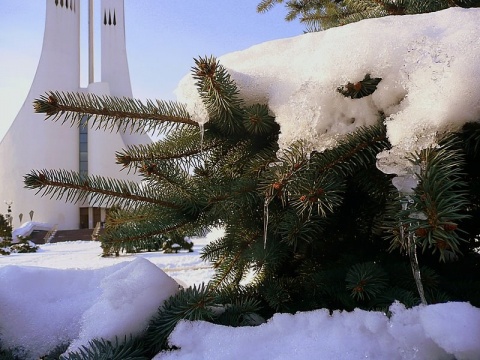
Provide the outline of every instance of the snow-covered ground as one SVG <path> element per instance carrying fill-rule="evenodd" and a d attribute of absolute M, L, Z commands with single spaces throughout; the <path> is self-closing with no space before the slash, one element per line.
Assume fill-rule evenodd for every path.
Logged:
<path fill-rule="evenodd" d="M 181 252 L 177 254 L 149 253 L 103 258 L 100 243 L 91 241 L 78 241 L 40 245 L 37 253 L 15 254 L 0 257 L 0 342 L 3 348 L 21 347 L 30 352 L 32 360 L 52 350 L 59 343 L 72 341 L 72 349 L 88 343 L 90 339 L 101 337 L 114 339 L 116 335 L 138 332 L 142 330 L 166 298 L 178 291 L 179 285 L 188 286 L 208 281 L 213 273 L 212 268 L 200 259 L 200 249 L 214 237 L 221 235 L 223 230 L 214 230 L 205 238 L 194 239 L 194 252 Z"/>
<path fill-rule="evenodd" d="M 216 229 L 205 238 L 194 239 L 194 252 L 177 254 L 147 253 L 108 258 L 102 258 L 100 244 L 96 242 L 81 241 L 41 245 L 37 253 L 0 256 L 0 337 L 3 347 L 21 347 L 30 353 L 32 360 L 46 353 L 62 342 L 72 342 L 71 349 L 75 349 L 96 337 L 111 339 L 142 330 L 165 298 L 177 291 L 178 286 L 175 280 L 185 286 L 208 282 L 214 271 L 200 259 L 200 250 L 208 242 L 222 234 L 222 229 Z M 262 360 L 285 359 L 354 360 L 359 359 L 480 360 L 480 310 L 466 303 L 449 303 L 406 309 L 399 303 L 392 306 L 393 317 L 389 318 L 383 313 L 357 310 L 353 312 L 335 312 L 331 316 L 326 309 L 295 314 L 278 314 L 266 323 L 257 327 L 231 328 L 200 322 L 181 322 L 170 337 L 171 344 L 181 348 L 177 351 L 157 354 L 155 360 L 170 359 L 212 360 L 237 359 Z"/>

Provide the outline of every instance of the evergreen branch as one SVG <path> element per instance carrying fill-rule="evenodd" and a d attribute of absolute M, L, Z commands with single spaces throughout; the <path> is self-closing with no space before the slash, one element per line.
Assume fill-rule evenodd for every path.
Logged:
<path fill-rule="evenodd" d="M 211 283 L 214 289 L 218 288 L 223 285 L 226 286 L 232 279 L 237 280 L 236 283 L 239 283 L 242 278 L 247 265 L 243 256 L 244 251 L 248 248 L 244 246 L 239 248 L 234 257 L 230 259 L 224 259 L 220 262 L 216 262 L 215 266 L 218 271 Z M 257 233 L 257 238 L 259 235 Z"/>
<path fill-rule="evenodd" d="M 196 85 L 200 96 L 209 114 L 210 119 L 209 126 L 217 126 L 220 131 L 227 135 L 232 134 L 238 134 L 244 130 L 242 119 L 244 115 L 243 106 L 243 102 L 239 97 L 239 91 L 235 83 L 226 70 L 214 57 L 206 58 L 195 59 L 196 66 L 192 68 L 193 78 L 197 80 Z"/>
<path fill-rule="evenodd" d="M 166 244 L 173 238 L 182 238 L 181 240 L 176 240 L 180 245 L 186 233 L 190 235 L 198 234 L 198 222 L 192 223 L 190 219 L 186 219 L 182 210 L 178 211 L 171 211 L 167 209 L 160 209 L 154 205 L 149 205 L 133 210 L 128 210 L 116 208 L 111 208 L 107 215 L 105 231 L 101 234 L 100 239 L 102 243 L 103 252 L 103 256 L 109 256 L 114 254 L 118 256 L 120 252 L 135 253 L 143 251 L 158 251 L 164 249 Z M 181 236 L 176 234 L 184 234 L 183 237 Z"/>
<path fill-rule="evenodd" d="M 202 149 L 194 149 L 183 152 L 182 153 L 157 155 L 151 153 L 146 153 L 144 146 L 138 145 L 134 147 L 130 147 L 127 152 L 121 153 L 117 152 L 116 159 L 117 159 L 116 163 L 125 166 L 123 167 L 131 166 L 131 163 L 135 162 L 154 161 L 159 161 L 181 159 L 197 155 L 201 155 L 204 151 L 208 151 L 218 146 L 218 144 L 212 144 Z"/>
<path fill-rule="evenodd" d="M 286 21 L 291 21 L 297 19 L 302 23 L 306 24 L 308 31 L 320 31 L 333 27 L 347 24 L 369 18 L 374 18 L 392 15 L 400 15 L 424 13 L 437 11 L 456 6 L 468 8 L 471 7 L 480 7 L 480 2 L 477 0 L 445 0 L 431 1 L 427 0 L 423 1 L 413 0 L 286 0 L 285 5 L 288 12 L 285 18 Z M 262 0 L 257 6 L 257 12 L 265 12 L 271 10 L 276 4 L 284 2 L 279 0 Z"/>
<path fill-rule="evenodd" d="M 189 225 L 189 221 L 184 221 L 170 226 L 166 226 L 160 222 L 151 222 L 144 226 L 140 221 L 132 222 L 117 226 L 113 229 L 107 228 L 104 234 L 101 235 L 100 239 L 102 243 L 103 255 L 108 256 L 114 254 L 118 255 L 120 252 L 124 251 L 128 253 L 134 253 L 139 251 L 137 249 L 143 250 L 150 248 L 161 247 L 158 244 L 161 239 L 159 236 L 168 234 Z"/>
<path fill-rule="evenodd" d="M 144 346 L 138 340 L 131 337 L 128 341 L 126 337 L 122 343 L 116 338 L 115 343 L 102 339 L 94 339 L 88 342 L 88 346 L 83 346 L 78 350 L 61 356 L 62 360 L 109 359 L 107 360 L 148 360 L 148 357 L 144 356 L 142 347 Z"/>
<path fill-rule="evenodd" d="M 377 264 L 372 262 L 368 263 L 359 263 L 351 267 L 346 276 L 346 288 L 351 291 L 351 296 L 360 300 L 373 298 L 380 294 L 387 286 L 387 275 L 383 269 Z"/>
<path fill-rule="evenodd" d="M 208 283 L 214 288 L 217 289 L 223 286 L 224 287 L 231 285 L 238 285 L 243 277 L 244 274 L 247 269 L 247 264 L 242 254 L 245 249 L 237 252 L 233 258 L 223 259 L 222 262 L 215 264 L 216 273 L 212 280 Z"/>
<path fill-rule="evenodd" d="M 345 138 L 341 141 L 339 145 L 333 149 L 327 150 L 321 153 L 316 152 L 312 154 L 310 166 L 315 167 L 318 175 L 329 170 L 333 169 L 340 174 L 346 175 L 354 172 L 357 166 L 363 166 L 368 163 L 373 158 L 375 158 L 377 153 L 388 148 L 389 144 L 387 138 L 385 128 L 382 124 L 365 128 L 360 128 L 353 133 L 347 134 Z"/>
<path fill-rule="evenodd" d="M 129 209 L 120 208 L 120 207 L 115 206 L 110 208 L 106 216 L 106 228 L 108 229 L 117 227 L 127 223 L 134 222 L 143 222 L 147 221 L 153 217 L 159 210 L 154 206 L 143 206 L 133 210 Z"/>
<path fill-rule="evenodd" d="M 181 160 L 185 162 L 185 166 L 197 165 L 200 161 L 199 158 L 204 156 L 204 154 L 222 145 L 222 141 L 205 141 L 201 145 L 200 143 L 198 135 L 191 137 L 184 136 L 181 142 L 176 142 L 176 148 L 170 147 L 171 141 L 167 141 L 160 143 L 156 143 L 145 145 L 139 145 L 131 146 L 126 150 L 121 153 L 119 152 L 116 153 L 116 163 L 124 166 L 122 167 L 131 167 L 140 162 L 155 162 Z M 183 146 L 182 147 L 184 141 L 191 141 Z"/>
<path fill-rule="evenodd" d="M 270 276 L 264 283 L 261 289 L 261 293 L 264 299 L 275 312 L 292 312 L 291 308 L 294 302 L 294 298 L 291 289 L 298 289 L 297 279 L 295 279 L 292 277 L 280 277 Z"/>
<path fill-rule="evenodd" d="M 261 161 L 269 154 L 274 157 L 276 147 L 272 146 L 272 139 L 261 139 L 261 146 L 253 139 L 249 138 L 247 139 L 226 140 L 221 145 L 212 149 L 207 153 L 204 165 L 195 169 L 195 174 L 206 178 L 219 177 L 225 177 L 232 180 L 239 177 L 256 177 L 257 173 L 257 161 Z M 262 157 L 256 158 L 260 152 Z"/>
<path fill-rule="evenodd" d="M 186 221 L 185 221 L 180 223 L 173 225 L 169 227 L 164 227 L 160 229 L 148 232 L 142 233 L 139 234 L 139 228 L 135 226 L 133 234 L 134 233 L 138 233 L 136 235 L 132 235 L 127 237 L 120 238 L 117 237 L 119 236 L 114 237 L 115 241 L 130 242 L 132 242 L 140 240 L 146 238 L 153 237 L 153 236 L 166 234 L 170 232 L 175 231 L 188 224 L 190 222 Z M 105 241 L 103 242 L 107 242 L 109 241 Z"/>
<path fill-rule="evenodd" d="M 262 13 L 266 12 L 273 8 L 276 4 L 283 3 L 283 0 L 261 0 L 261 1 L 257 6 L 257 12 Z"/>
<path fill-rule="evenodd" d="M 30 174 L 25 184 L 46 194 L 75 201 L 95 199 L 113 205 L 117 195 L 122 209 L 109 209 L 106 228 L 100 239 L 106 256 L 118 252 L 157 251 L 166 243 L 198 233 L 213 224 L 226 226 L 227 232 L 224 237 L 205 246 L 201 258 L 210 260 L 216 272 L 207 287 L 185 289 L 167 301 L 150 324 L 146 336 L 148 355 L 152 357 L 162 348 L 167 348 L 168 336 L 181 319 L 213 321 L 234 326 L 257 324 L 256 311 L 261 307 L 262 315 L 271 316 L 274 311 L 296 311 L 324 307 L 331 309 L 367 308 L 393 300 L 396 293 L 412 303 L 413 294 L 396 282 L 395 271 L 389 271 L 390 279 L 383 272 L 392 258 L 377 226 L 383 219 L 392 178 L 375 168 L 377 153 L 389 147 L 384 126 L 380 125 L 361 129 L 344 137 L 335 148 L 319 153 L 309 153 L 301 143 L 295 144 L 277 157 L 279 128 L 266 105 L 246 106 L 239 96 L 236 85 L 227 72 L 214 58 L 200 58 L 193 69 L 197 87 L 210 115 L 204 131 L 184 113 L 187 123 L 180 123 L 156 144 L 133 146 L 117 154 L 118 163 L 137 170 L 144 180 L 138 187 L 113 180 L 61 173 L 57 178 L 48 178 L 44 172 Z M 439 230 L 426 240 L 418 235 L 418 241 L 448 253 L 456 246 L 463 251 L 455 226 L 461 227 L 465 203 L 459 200 L 461 189 L 450 185 L 458 182 L 460 175 L 448 148 L 448 156 L 438 163 L 429 158 L 427 167 L 422 158 L 418 166 L 424 166 L 426 180 L 419 187 L 417 207 L 407 212 L 396 209 L 401 219 L 401 229 L 420 230 L 422 224 L 434 224 Z M 344 21 L 350 10 L 341 9 L 347 1 L 297 0 L 288 2 L 300 17 L 319 16 L 326 25 L 329 18 L 337 22 Z M 133 109 L 140 106 L 133 100 L 97 99 L 92 97 L 87 101 L 96 102 L 101 111 Z M 364 78 L 361 89 L 373 91 L 378 79 Z M 355 11 L 371 11 L 372 1 L 359 0 Z M 53 113 L 48 116 L 66 121 L 76 115 L 65 110 L 65 114 Z M 113 118 L 105 117 L 98 125 L 116 129 Z M 173 105 L 163 115 L 173 115 L 180 109 Z M 429 221 L 410 217 L 423 211 Z M 465 265 L 465 269 L 477 269 L 478 263 Z M 442 287 L 433 296 L 441 299 Z M 59 100 L 53 96 L 48 107 Z M 362 265 L 374 261 L 374 268 Z M 277 0 L 264 0 L 265 6 Z M 313 4 L 324 4 L 319 11 Z M 472 145 L 479 139 L 471 138 Z M 474 202 L 471 208 L 480 208 Z M 441 163 L 450 164 L 443 169 Z M 433 283 L 431 275 L 426 280 Z"/>
<path fill-rule="evenodd" d="M 325 226 L 325 219 L 318 216 L 301 216 L 295 211 L 286 211 L 278 227 L 278 233 L 281 237 L 282 241 L 290 246 L 297 247 L 299 243 L 312 243 L 318 238 L 318 234 L 322 233 Z"/>
<path fill-rule="evenodd" d="M 276 151 L 278 150 L 276 146 L 273 148 L 266 148 L 258 152 L 255 157 L 251 158 L 248 163 L 249 171 L 251 174 L 260 179 L 264 172 L 268 170 L 269 166 L 274 163 L 277 159 Z"/>
<path fill-rule="evenodd" d="M 270 170 L 266 172 L 264 178 L 261 182 L 261 188 L 268 198 L 281 197 L 285 203 L 287 191 L 291 187 L 290 183 L 304 172 L 307 165 L 311 172 L 310 179 L 315 182 L 325 182 L 326 173 L 331 170 L 342 177 L 351 174 L 375 160 L 376 154 L 389 146 L 384 126 L 378 125 L 365 128 L 361 128 L 345 137 L 335 149 L 327 150 L 321 153 L 313 152 L 309 159 L 301 143 L 293 144 L 289 149 L 285 150 L 278 164 L 274 163 Z M 318 203 L 319 196 L 325 193 L 323 188 L 307 185 L 303 180 L 304 188 L 300 192 L 297 186 L 295 192 L 301 202 L 297 204 L 302 211 L 306 209 L 310 203 Z M 315 198 L 314 202 L 308 201 Z M 322 194 L 316 194 L 319 190 Z"/>
<path fill-rule="evenodd" d="M 461 148 L 455 136 L 449 136 L 441 142 L 441 145 L 428 148 L 412 154 L 410 161 L 420 171 L 417 175 L 419 182 L 413 195 L 409 195 L 408 199 L 400 199 L 409 203 L 408 208 L 401 210 L 392 208 L 397 214 L 395 218 L 400 227 L 397 231 L 392 229 L 393 237 L 391 243 L 391 249 L 398 247 L 403 250 L 407 247 L 400 234 L 408 231 L 415 235 L 416 241 L 424 250 L 431 248 L 433 253 L 439 250 L 441 262 L 454 258 L 457 253 L 461 253 L 459 246 L 462 240 L 459 235 L 458 224 L 470 216 L 466 212 L 469 203 L 466 183 L 464 179 L 463 169 L 465 163 Z"/>
<path fill-rule="evenodd" d="M 335 174 L 327 173 L 313 179 L 309 179 L 309 176 L 303 176 L 290 186 L 296 191 L 291 193 L 292 202 L 292 206 L 296 208 L 300 216 L 306 213 L 310 216 L 317 212 L 321 217 L 325 217 L 329 214 L 334 212 L 334 209 L 342 204 L 345 190 L 345 181 Z"/>
<path fill-rule="evenodd" d="M 63 198 L 68 202 L 76 203 L 88 200 L 91 204 L 103 204 L 107 207 L 114 204 L 127 207 L 138 205 L 138 203 L 149 203 L 172 209 L 178 209 L 179 205 L 158 198 L 158 194 L 144 187 L 137 183 L 114 179 L 104 178 L 97 176 L 85 176 L 73 171 L 61 170 L 43 170 L 39 171 L 33 170 L 23 178 L 26 189 L 34 189 L 43 196 L 50 195 L 50 199 L 55 197 L 58 201 Z"/>
<path fill-rule="evenodd" d="M 183 125 L 198 127 L 198 123 L 190 119 L 190 116 L 182 104 L 157 100 L 155 105 L 150 99 L 145 104 L 139 100 L 133 99 L 108 96 L 100 96 L 89 93 L 49 92 L 34 101 L 35 112 L 46 114 L 47 119 L 51 118 L 55 121 L 62 119 L 62 123 L 70 121 L 71 125 L 80 125 L 82 120 L 86 115 L 92 128 L 108 130 L 115 132 L 123 131 L 134 132 L 144 132 L 151 131 L 160 132 Z"/>
<path fill-rule="evenodd" d="M 201 259 L 205 262 L 209 262 L 214 263 L 218 261 L 221 257 L 223 253 L 229 252 L 231 247 L 232 247 L 231 242 L 228 238 L 222 237 L 211 242 L 206 245 L 202 248 Z"/>
<path fill-rule="evenodd" d="M 250 247 L 254 243 L 262 236 L 260 232 L 251 233 L 248 231 L 242 233 L 241 242 L 229 242 L 230 247 L 229 251 L 227 256 L 219 258 L 214 262 L 214 266 L 217 270 L 216 274 L 213 280 L 211 280 L 210 285 L 214 290 L 223 285 L 225 286 L 229 279 L 236 279 L 241 275 L 244 268 L 240 263 L 244 263 L 245 257 L 244 258 L 245 253 Z M 221 249 L 217 247 L 215 248 L 205 248 L 201 258 L 204 260 L 209 258 L 213 259 L 216 257 L 212 254 L 207 252 L 214 250 L 218 252 Z"/>
<path fill-rule="evenodd" d="M 181 320 L 198 321 L 202 320 L 207 321 L 212 321 L 215 317 L 214 308 L 216 304 L 215 301 L 215 296 L 213 296 L 209 287 L 202 284 L 197 287 L 196 285 L 180 291 L 175 295 L 166 300 L 162 307 L 159 308 L 156 316 L 151 320 L 147 329 L 145 337 L 146 347 L 153 358 L 160 350 L 167 348 L 167 339 L 177 324 Z"/>
<path fill-rule="evenodd" d="M 244 326 L 255 326 L 265 322 L 266 321 L 257 314 L 261 309 L 261 303 L 260 301 L 250 297 L 245 298 L 235 292 L 235 296 L 229 302 L 222 293 L 220 296 L 222 303 L 228 302 L 226 308 L 214 322 L 217 324 L 233 327 Z"/>
<path fill-rule="evenodd" d="M 269 110 L 267 105 L 255 104 L 245 108 L 245 111 L 243 123 L 246 130 L 253 135 L 258 136 L 267 136 L 270 134 L 275 133 L 276 128 L 278 128 L 278 124 L 275 122 L 275 118 L 269 114 Z"/>
<path fill-rule="evenodd" d="M 268 198 L 278 197 L 285 200 L 285 196 L 289 182 L 309 163 L 309 156 L 306 152 L 302 142 L 298 142 L 293 144 L 288 148 L 282 151 L 282 154 L 277 158 L 275 162 L 270 162 L 267 167 L 260 182 L 259 190 Z"/>
<path fill-rule="evenodd" d="M 480 123 L 468 123 L 464 125 L 461 133 L 463 140 L 465 144 L 465 149 L 467 153 L 474 158 L 480 157 Z"/>
<path fill-rule="evenodd" d="M 171 198 L 176 198 L 180 194 L 187 196 L 192 196 L 192 178 L 187 169 L 183 169 L 179 166 L 175 166 L 174 164 L 154 163 L 145 163 L 138 169 L 143 176 L 145 181 L 148 185 L 156 188 L 165 195 L 169 194 Z"/>
<path fill-rule="evenodd" d="M 350 97 L 352 99 L 357 99 L 365 97 L 371 95 L 377 88 L 378 83 L 383 79 L 379 78 L 371 78 L 370 74 L 366 74 L 363 80 L 353 83 L 349 82 L 345 85 L 338 88 L 336 90 L 346 97 Z"/>
<path fill-rule="evenodd" d="M 256 194 L 256 182 L 251 180 L 246 182 L 244 179 L 240 179 L 239 186 L 234 186 L 237 184 L 231 184 L 232 186 L 227 189 L 225 189 L 220 193 L 212 194 L 208 199 L 208 204 L 211 205 L 219 203 L 223 203 L 228 200 L 230 200 L 233 202 L 237 202 L 246 194 Z"/>
<path fill-rule="evenodd" d="M 380 311 L 387 312 L 390 305 L 396 301 L 401 302 L 406 308 L 411 308 L 420 304 L 420 299 L 415 295 L 415 291 L 412 291 L 397 287 L 390 287 L 386 289 L 385 288 L 384 292 L 375 297 L 371 303 L 373 309 Z"/>

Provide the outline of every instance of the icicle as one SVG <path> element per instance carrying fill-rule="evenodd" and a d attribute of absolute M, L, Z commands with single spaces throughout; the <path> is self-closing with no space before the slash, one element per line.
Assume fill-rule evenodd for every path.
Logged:
<path fill-rule="evenodd" d="M 416 249 L 415 233 L 409 231 L 406 235 L 403 226 L 400 226 L 400 235 L 403 243 L 405 244 L 405 237 L 406 239 L 406 244 L 412 270 L 413 275 L 420 298 L 422 305 L 427 305 L 423 285 L 421 279 L 421 273 L 418 259 Z M 408 202 L 413 202 L 407 194 L 408 201 L 402 201 L 402 210 L 408 210 Z"/>
<path fill-rule="evenodd" d="M 207 110 L 201 98 L 195 87 L 195 88 L 191 88 L 188 92 L 183 94 L 182 96 L 186 102 L 185 106 L 190 116 L 190 119 L 198 124 L 200 133 L 200 149 L 202 152 L 203 145 L 205 125 L 209 120 L 209 115 Z M 194 78 L 188 78 L 192 81 L 194 81 Z"/>
<path fill-rule="evenodd" d="M 273 198 L 274 197 L 267 197 L 265 198 L 264 207 L 264 249 L 266 249 L 267 238 L 268 226 L 269 216 L 269 212 L 268 207 Z"/>
<path fill-rule="evenodd" d="M 421 279 L 421 273 L 419 264 L 416 249 L 415 236 L 411 231 L 408 235 L 408 245 L 407 243 L 408 248 L 410 261 L 415 281 L 422 305 L 427 305 L 427 303 L 424 292 L 423 285 Z"/>
<path fill-rule="evenodd" d="M 409 195 L 413 194 L 418 184 L 418 175 L 422 171 L 418 165 L 413 165 L 409 159 L 404 154 L 390 150 L 377 154 L 377 168 L 387 174 L 396 174 L 397 176 L 392 179 L 392 183 L 396 188 L 401 196 L 402 206 L 402 210 L 408 210 L 409 203 L 414 202 Z M 402 224 L 400 224 L 400 235 L 402 243 L 407 246 L 407 250 L 414 278 L 422 304 L 427 305 L 424 293 L 423 285 L 421 279 L 421 273 L 416 250 L 416 242 L 415 235 L 412 231 L 405 232 Z M 421 220 L 425 218 L 425 214 L 418 212 L 414 212 L 408 217 Z"/>
<path fill-rule="evenodd" d="M 204 125 L 203 121 L 201 124 L 199 121 L 198 126 L 199 124 L 200 136 L 200 150 L 203 154 L 203 145 L 204 136 L 205 128 L 204 130 Z"/>

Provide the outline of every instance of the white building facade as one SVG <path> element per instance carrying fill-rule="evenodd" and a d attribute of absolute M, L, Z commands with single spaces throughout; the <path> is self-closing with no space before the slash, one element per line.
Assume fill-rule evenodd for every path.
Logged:
<path fill-rule="evenodd" d="M 124 97 L 132 97 L 132 92 L 126 51 L 124 5 L 124 0 L 102 0 L 100 8 L 101 46 L 101 82 L 93 82 L 93 55 L 89 60 L 90 82 L 87 88 L 80 88 L 80 58 L 81 54 L 80 39 L 80 7 L 83 0 L 46 0 L 46 19 L 43 43 L 40 59 L 32 85 L 24 104 L 0 144 L 0 201 L 11 203 L 12 224 L 14 228 L 29 220 L 55 225 L 61 230 L 95 227 L 96 222 L 104 222 L 106 209 L 92 206 L 88 203 L 76 204 L 41 196 L 34 191 L 24 188 L 23 179 L 31 170 L 54 169 L 62 169 L 127 180 L 139 180 L 139 178 L 125 172 L 115 162 L 115 153 L 130 145 L 145 144 L 151 142 L 148 134 L 113 133 L 73 126 L 59 122 L 45 121 L 44 114 L 35 114 L 33 108 L 33 100 L 48 91 L 89 92 Z M 92 22 L 93 1 L 90 0 L 90 12 L 89 21 Z M 89 35 L 93 39 L 92 26 Z"/>

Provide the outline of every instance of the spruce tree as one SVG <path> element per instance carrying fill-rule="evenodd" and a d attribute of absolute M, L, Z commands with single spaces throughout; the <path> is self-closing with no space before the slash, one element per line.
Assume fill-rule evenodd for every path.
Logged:
<path fill-rule="evenodd" d="M 385 310 L 396 299 L 409 306 L 452 300 L 468 301 L 480 306 L 480 288 L 478 242 L 479 176 L 477 163 L 480 155 L 480 127 L 476 124 L 467 125 L 461 132 L 439 140 L 439 145 L 410 155 L 412 166 L 417 168 L 418 185 L 411 194 L 400 194 L 392 184 L 392 176 L 383 173 L 376 168 L 376 154 L 390 147 L 383 122 L 384 114 L 378 113 L 378 124 L 349 134 L 334 148 L 321 152 L 307 152 L 300 141 L 279 153 L 277 143 L 279 128 L 265 104 L 246 105 L 240 96 L 236 85 L 222 65 L 214 57 L 197 59 L 192 70 L 198 91 L 208 111 L 209 121 L 202 126 L 191 119 L 183 104 L 163 101 L 147 102 L 96 95 L 50 92 L 35 101 L 35 109 L 50 118 L 78 126 L 86 114 L 90 126 L 116 132 L 117 124 L 166 133 L 165 137 L 153 144 L 129 147 L 117 153 L 117 163 L 128 170 L 137 172 L 142 180 L 141 184 L 59 170 L 34 170 L 25 176 L 25 186 L 42 194 L 75 202 L 87 199 L 99 206 L 115 207 L 101 240 L 105 254 L 151 248 L 164 236 L 169 237 L 204 234 L 211 226 L 224 225 L 226 235 L 204 247 L 202 257 L 213 264 L 216 273 L 209 283 L 180 291 L 159 309 L 142 338 L 145 354 L 152 355 L 166 346 L 167 337 L 180 319 L 203 320 L 232 326 L 257 325 L 277 312 L 294 312 L 322 308 L 352 310 L 356 308 Z M 372 94 L 381 80 L 366 74 L 362 82 L 339 85 L 338 91 L 352 100 Z M 415 277 L 416 272 L 421 275 L 421 292 Z M 97 341 L 93 346 L 106 345 Z"/>
<path fill-rule="evenodd" d="M 7 219 L 1 214 L 0 215 L 0 237 L 4 239 L 5 240 L 10 240 L 12 236 L 12 228 Z"/>
<path fill-rule="evenodd" d="M 0 214 L 0 255 L 9 255 L 11 252 L 11 248 L 12 228 L 7 220 L 4 216 Z"/>

